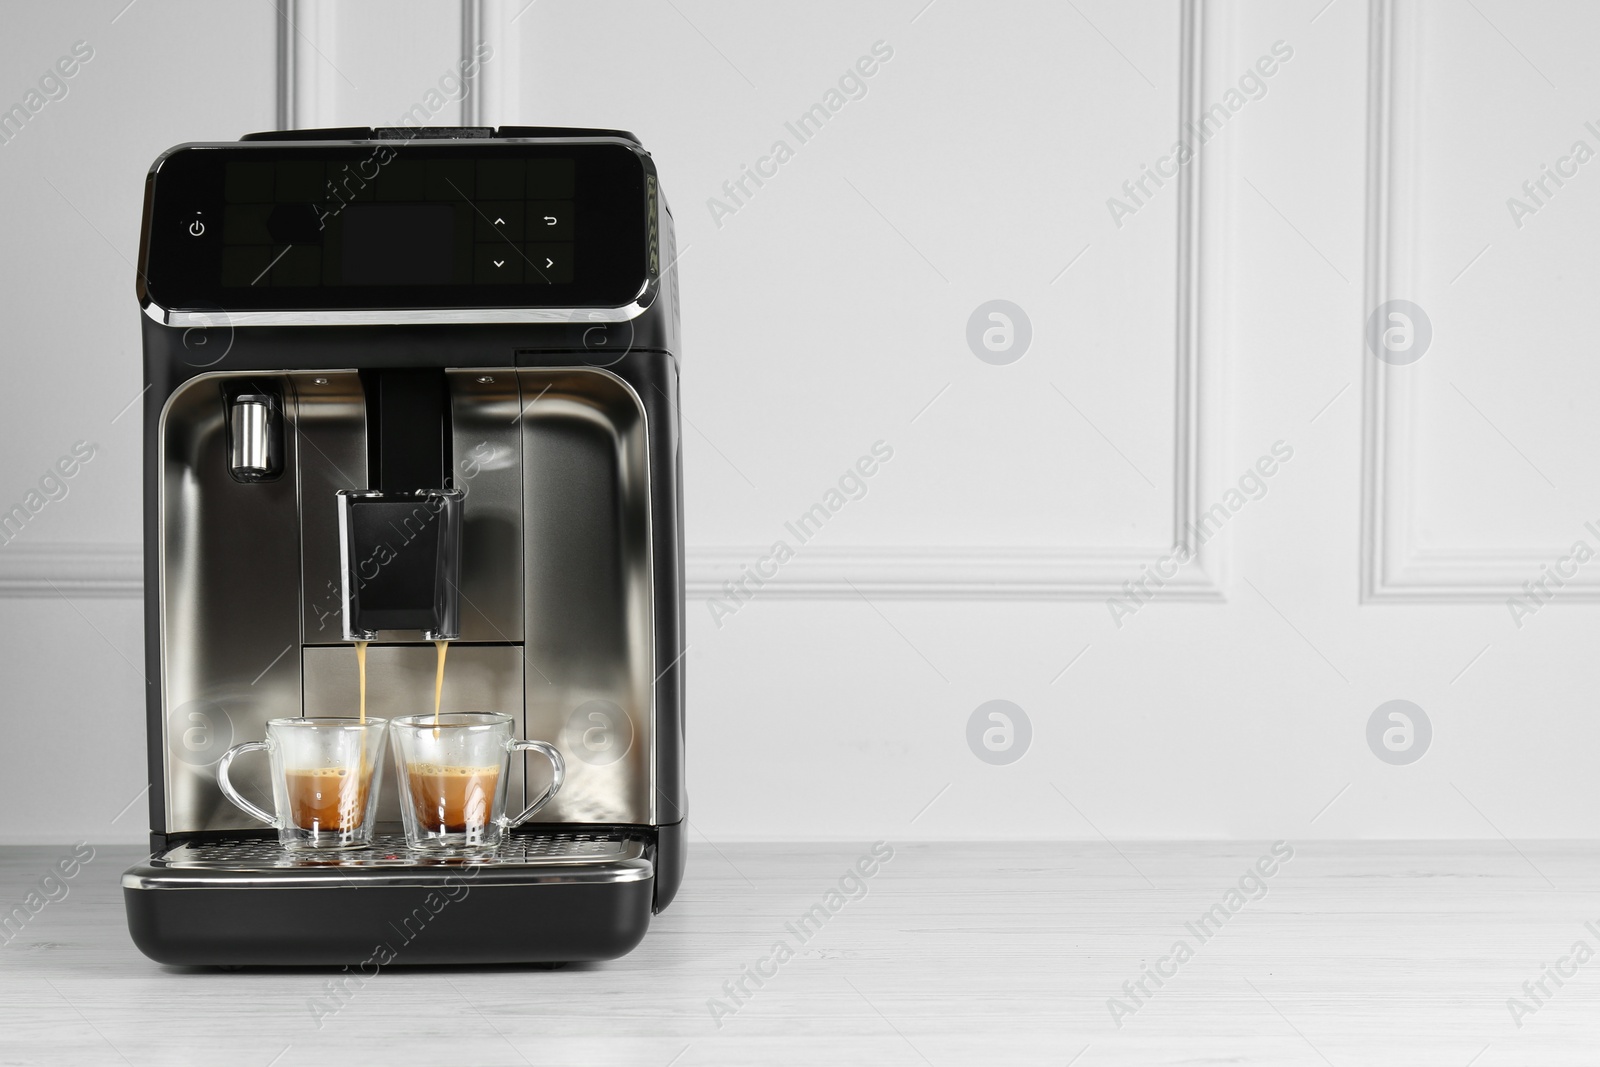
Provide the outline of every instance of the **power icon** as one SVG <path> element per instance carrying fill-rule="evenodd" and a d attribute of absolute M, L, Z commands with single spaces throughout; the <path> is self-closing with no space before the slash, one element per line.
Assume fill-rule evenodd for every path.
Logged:
<path fill-rule="evenodd" d="M 205 231 L 205 226 L 201 221 L 197 220 L 189 224 L 188 231 L 191 236 L 198 237 L 202 235 Z"/>

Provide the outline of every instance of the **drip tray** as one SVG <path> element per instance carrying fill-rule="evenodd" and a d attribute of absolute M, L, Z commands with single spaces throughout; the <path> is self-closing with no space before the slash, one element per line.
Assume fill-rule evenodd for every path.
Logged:
<path fill-rule="evenodd" d="M 564 828 L 515 832 L 494 855 L 439 859 L 408 851 L 401 833 L 380 833 L 371 848 L 325 853 L 287 853 L 274 838 L 251 836 L 180 843 L 125 872 L 122 887 L 134 944 L 155 961 L 177 965 L 379 967 L 417 964 L 548 963 L 613 959 L 631 950 L 645 935 L 653 909 L 655 838 L 652 828 Z"/>
<path fill-rule="evenodd" d="M 447 881 L 505 885 L 562 882 L 624 882 L 649 879 L 653 873 L 646 837 L 622 832 L 535 832 L 510 834 L 495 853 L 464 857 L 434 857 L 408 850 L 402 833 L 377 833 L 372 847 L 324 852 L 288 852 L 272 838 L 246 837 L 180 844 L 127 871 L 123 880 L 124 889 L 148 889 L 257 886 L 261 888 L 326 887 L 342 885 L 432 885 Z"/>

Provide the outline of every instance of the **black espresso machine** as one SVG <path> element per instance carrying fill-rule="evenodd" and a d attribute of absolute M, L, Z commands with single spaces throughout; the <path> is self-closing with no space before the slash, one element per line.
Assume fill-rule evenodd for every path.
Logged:
<path fill-rule="evenodd" d="M 350 965 L 559 962 L 610 959 L 630 951 L 678 890 L 685 862 L 683 557 L 678 389 L 679 316 L 672 221 L 650 156 L 630 133 L 606 130 L 506 127 L 301 130 L 170 149 L 147 174 L 138 279 L 144 347 L 144 582 L 151 857 L 123 875 L 131 937 L 152 960 L 181 965 Z M 512 712 L 519 736 L 551 742 L 565 759 L 565 781 L 552 801 L 490 856 L 438 860 L 406 851 L 392 773 L 384 783 L 373 846 L 304 858 L 223 798 L 216 763 L 232 744 L 262 738 L 271 718 L 354 714 L 359 696 L 352 633 L 367 636 L 368 708 L 382 717 L 434 710 L 435 637 L 451 637 L 443 700 L 448 709 Z M 460 558 L 451 572 L 361 565 L 412 532 L 384 521 L 341 530 L 339 495 L 430 494 L 461 499 L 448 531 Z M 271 810 L 267 760 L 242 758 L 230 772 L 241 793 Z M 549 785 L 549 764 L 514 757 L 511 806 Z"/>

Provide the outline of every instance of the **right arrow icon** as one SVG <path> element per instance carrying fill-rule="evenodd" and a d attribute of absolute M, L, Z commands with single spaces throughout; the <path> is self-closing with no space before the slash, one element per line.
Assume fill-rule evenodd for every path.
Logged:
<path fill-rule="evenodd" d="M 546 263 L 546 267 L 549 268 L 553 267 L 553 259 L 547 256 Z"/>

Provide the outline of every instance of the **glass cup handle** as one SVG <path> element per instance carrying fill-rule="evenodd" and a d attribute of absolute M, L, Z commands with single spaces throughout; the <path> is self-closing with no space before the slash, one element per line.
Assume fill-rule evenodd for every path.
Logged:
<path fill-rule="evenodd" d="M 565 763 L 560 753 L 550 744 L 535 740 L 513 740 L 509 746 L 509 751 L 516 752 L 537 751 L 549 760 L 552 770 L 552 780 L 548 787 L 519 814 L 507 822 L 509 827 L 520 825 L 544 807 L 557 793 L 564 781 Z"/>
<path fill-rule="evenodd" d="M 247 814 L 266 824 L 276 826 L 278 820 L 248 800 L 235 789 L 229 778 L 229 768 L 236 757 L 250 751 L 266 750 L 270 747 L 266 741 L 251 741 L 236 745 L 227 750 L 218 763 L 217 776 L 218 785 L 226 798 Z"/>

